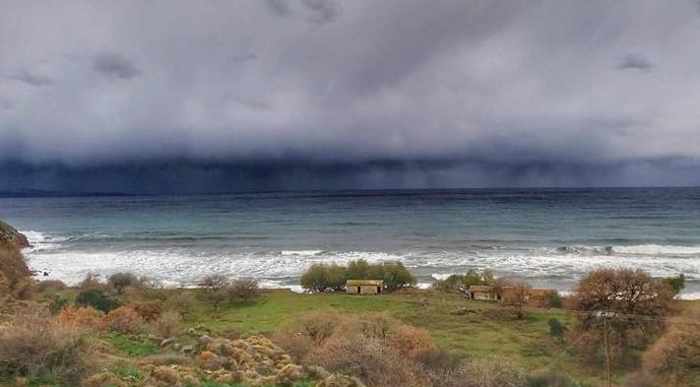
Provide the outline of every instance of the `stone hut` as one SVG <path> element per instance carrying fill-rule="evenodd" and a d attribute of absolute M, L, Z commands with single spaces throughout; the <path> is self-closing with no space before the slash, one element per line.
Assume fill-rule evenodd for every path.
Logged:
<path fill-rule="evenodd" d="M 496 301 L 500 300 L 500 295 L 497 290 L 494 286 L 482 285 L 471 285 L 468 290 L 468 298 L 472 300 L 492 301 Z"/>
<path fill-rule="evenodd" d="M 346 293 L 349 294 L 381 294 L 383 290 L 383 280 L 346 280 Z"/>

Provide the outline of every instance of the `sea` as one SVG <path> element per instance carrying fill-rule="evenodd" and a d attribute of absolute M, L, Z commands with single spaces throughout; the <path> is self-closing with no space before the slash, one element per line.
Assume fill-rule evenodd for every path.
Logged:
<path fill-rule="evenodd" d="M 566 293 L 574 289 L 577 281 L 589 271 L 603 267 L 621 267 L 645 270 L 657 278 L 683 274 L 688 278 L 683 298 L 700 298 L 700 188 L 601 188 L 593 189 L 497 189 L 276 192 L 177 196 L 0 197 L 0 217 L 26 234 L 33 246 L 24 251 L 30 265 L 41 277 L 77 283 L 89 272 L 105 277 L 116 272 L 129 271 L 156 279 L 167 286 L 194 286 L 203 275 L 217 273 L 236 278 L 256 278 L 264 287 L 287 287 L 298 291 L 300 274 L 313 263 L 344 263 L 361 258 L 372 262 L 401 261 L 416 275 L 421 288 L 453 273 L 489 269 L 500 277 L 519 277 L 535 286 L 555 288 Z"/>

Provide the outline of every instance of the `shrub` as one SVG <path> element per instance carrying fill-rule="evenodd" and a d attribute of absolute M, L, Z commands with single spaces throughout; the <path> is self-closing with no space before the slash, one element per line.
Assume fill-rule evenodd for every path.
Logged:
<path fill-rule="evenodd" d="M 107 313 L 116 308 L 119 307 L 119 302 L 115 300 L 106 294 L 104 290 L 97 288 L 89 288 L 80 292 L 77 296 L 75 301 L 76 305 L 83 306 L 89 306 L 101 311 Z"/>
<path fill-rule="evenodd" d="M 100 289 L 104 288 L 104 284 L 99 280 L 99 275 L 95 273 L 88 272 L 85 277 L 80 283 L 78 287 L 82 290 Z"/>
<path fill-rule="evenodd" d="M 303 273 L 300 281 L 303 288 L 313 292 L 324 292 L 325 290 L 330 288 L 329 271 L 328 266 L 324 264 L 314 264 Z"/>
<path fill-rule="evenodd" d="M 17 298 L 24 299 L 28 299 L 31 295 L 32 280 L 31 279 L 31 273 L 27 266 L 23 256 L 17 247 L 4 239 L 0 239 L 0 297 L 6 295 L 11 295 Z"/>
<path fill-rule="evenodd" d="M 121 273 L 116 273 L 110 276 L 107 281 L 109 286 L 113 287 L 121 295 L 125 289 L 129 287 L 140 287 L 142 283 L 136 275 L 132 273 L 128 272 L 119 272 Z"/>
<path fill-rule="evenodd" d="M 552 308 L 561 308 L 563 304 L 560 294 L 556 291 L 552 291 L 554 292 L 548 293 L 548 294 L 546 302 L 546 306 Z"/>
<path fill-rule="evenodd" d="M 679 294 L 685 287 L 685 282 L 686 278 L 684 274 L 681 274 L 676 277 L 671 277 L 665 278 L 661 281 L 669 286 L 672 290 L 674 296 Z"/>
<path fill-rule="evenodd" d="M 443 280 L 438 280 L 433 283 L 433 288 L 440 291 L 467 293 L 469 286 L 484 285 L 495 285 L 496 281 L 492 272 L 488 269 L 481 272 L 472 269 L 463 275 L 458 274 L 454 274 Z"/>
<path fill-rule="evenodd" d="M 37 283 L 37 290 L 40 292 L 53 291 L 51 292 L 60 291 L 66 289 L 67 285 L 63 282 L 59 280 L 44 280 Z"/>
<path fill-rule="evenodd" d="M 48 317 L 40 313 L 30 313 L 16 316 L 14 320 L 0 328 L 0 377 L 17 377 L 50 378 L 64 385 L 79 385 L 80 380 L 88 368 L 85 360 L 89 355 L 89 348 L 76 330 L 61 326 Z"/>
<path fill-rule="evenodd" d="M 387 348 L 383 340 L 369 338 L 361 336 L 335 335 L 327 340 L 319 350 L 312 351 L 307 358 L 307 362 L 320 366 L 332 372 L 347 374 L 357 377 L 370 386 L 425 386 L 425 379 L 415 367 L 415 363 L 408 358 L 403 356 L 398 352 Z"/>
<path fill-rule="evenodd" d="M 106 315 L 105 320 L 106 326 L 111 330 L 119 333 L 128 334 L 133 334 L 142 332 L 144 330 L 145 322 L 139 314 L 130 306 L 123 306 L 113 310 Z"/>
<path fill-rule="evenodd" d="M 385 288 L 390 291 L 396 290 L 416 284 L 416 278 L 408 271 L 402 263 L 398 262 L 387 262 L 376 264 L 370 264 L 364 260 L 350 261 L 347 267 L 334 264 L 329 265 L 325 264 L 314 264 L 301 276 L 301 283 L 302 287 L 310 291 L 317 292 L 323 292 L 327 290 L 339 291 L 344 289 L 346 280 L 366 279 L 383 280 Z"/>
<path fill-rule="evenodd" d="M 199 282 L 199 286 L 204 289 L 205 298 L 214 305 L 217 310 L 221 303 L 225 302 L 228 298 L 228 294 L 226 289 L 229 284 L 229 280 L 225 276 L 219 275 L 211 275 L 203 277 Z"/>
<path fill-rule="evenodd" d="M 548 319 L 549 331 L 550 336 L 555 337 L 561 340 L 563 339 L 566 328 L 559 320 L 555 318 Z"/>
<path fill-rule="evenodd" d="M 104 313 L 101 312 L 91 307 L 79 307 L 69 306 L 62 310 L 60 314 L 58 315 L 57 320 L 62 326 L 73 328 L 78 328 L 88 330 L 101 330 L 104 326 Z"/>
<path fill-rule="evenodd" d="M 596 355 L 601 344 L 606 323 L 609 331 L 609 339 L 613 347 L 614 360 L 633 360 L 630 350 L 640 350 L 664 328 L 663 317 L 669 312 L 673 295 L 670 286 L 652 278 L 644 271 L 627 269 L 599 269 L 590 273 L 579 282 L 575 296 L 576 309 L 584 312 L 578 314 L 578 324 L 577 329 L 580 339 L 579 350 L 588 355 Z M 631 315 L 641 315 L 645 318 L 629 318 Z"/>
<path fill-rule="evenodd" d="M 406 287 L 416 285 L 416 278 L 409 272 L 401 262 L 385 262 L 379 266 L 381 269 L 382 277 L 379 278 L 384 280 L 384 285 L 388 291 L 393 291 Z"/>
<path fill-rule="evenodd" d="M 369 263 L 365 260 L 362 259 L 349 262 L 346 273 L 346 279 L 353 280 L 360 280 L 367 279 L 378 280 L 382 279 L 380 275 L 376 275 L 372 276 L 370 270 L 371 269 Z"/>
<path fill-rule="evenodd" d="M 162 313 L 162 309 L 161 305 L 157 303 L 150 302 L 146 303 L 137 304 L 133 305 L 133 309 L 147 322 L 151 322 L 156 320 L 160 317 Z"/>
<path fill-rule="evenodd" d="M 506 359 L 500 358 L 484 358 L 467 363 L 465 367 L 465 372 L 467 376 L 467 381 L 466 386 L 472 387 L 519 387 L 525 385 L 526 381 L 526 376 L 524 371 L 514 366 L 511 362 Z"/>
<path fill-rule="evenodd" d="M 681 380 L 700 370 L 700 332 L 693 323 L 700 321 L 700 306 L 691 306 L 679 316 L 672 318 L 668 329 L 642 356 L 643 369 L 663 378 Z"/>
<path fill-rule="evenodd" d="M 229 301 L 236 301 L 249 302 L 255 299 L 260 295 L 260 291 L 259 286 L 257 281 L 253 279 L 238 279 L 231 282 L 226 289 L 229 297 Z"/>
<path fill-rule="evenodd" d="M 52 298 L 48 306 L 49 310 L 50 311 L 52 315 L 56 315 L 60 313 L 65 307 L 69 305 L 69 300 L 59 295 L 55 294 Z"/>
<path fill-rule="evenodd" d="M 182 320 L 182 318 L 180 314 L 174 311 L 168 311 L 160 315 L 158 319 L 151 323 L 152 328 L 156 333 L 162 337 L 170 337 L 174 336 L 179 332 Z"/>
<path fill-rule="evenodd" d="M 195 302 L 195 300 L 191 292 L 180 289 L 165 300 L 163 304 L 163 310 L 168 311 L 173 311 L 177 312 L 184 317 L 191 313 Z"/>

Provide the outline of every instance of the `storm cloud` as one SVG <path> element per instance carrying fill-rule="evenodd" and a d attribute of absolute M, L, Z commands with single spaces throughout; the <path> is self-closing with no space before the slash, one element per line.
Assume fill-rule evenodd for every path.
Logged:
<path fill-rule="evenodd" d="M 669 2 L 641 0 L 604 1 L 322 0 L 215 1 L 200 3 L 158 0 L 95 3 L 87 0 L 30 4 L 26 1 L 2 0 L 0 7 L 0 190 L 23 188 L 147 192 L 219 191 L 265 189 L 498 186 L 699 185 L 700 147 L 700 20 L 697 0 Z"/>

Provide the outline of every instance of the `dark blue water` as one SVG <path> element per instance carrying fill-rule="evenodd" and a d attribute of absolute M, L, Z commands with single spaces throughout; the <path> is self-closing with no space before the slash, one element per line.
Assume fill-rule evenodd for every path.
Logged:
<path fill-rule="evenodd" d="M 691 279 L 687 293 L 700 293 L 700 188 L 658 188 L 650 189 L 583 189 L 367 191 L 234 194 L 230 195 L 44 198 L 0 198 L 0 217 L 27 233 L 36 246 L 26 253 L 33 268 L 49 270 L 54 277 L 74 282 L 90 271 L 105 274 L 127 269 L 172 282 L 190 283 L 205 273 L 220 272 L 235 276 L 253 276 L 270 285 L 296 284 L 300 272 L 313 262 L 345 262 L 352 259 L 401 260 L 426 283 L 438 276 L 474 268 L 490 268 L 500 275 L 525 277 L 536 285 L 568 288 L 585 272 L 599 266 L 620 266 L 642 268 L 659 277 L 684 273 Z"/>

